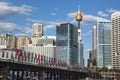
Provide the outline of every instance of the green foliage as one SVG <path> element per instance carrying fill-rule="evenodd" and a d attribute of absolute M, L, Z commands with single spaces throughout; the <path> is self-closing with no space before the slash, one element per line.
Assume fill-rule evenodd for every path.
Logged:
<path fill-rule="evenodd" d="M 108 72 L 108 68 L 106 67 L 102 67 L 100 71 L 101 72 Z"/>
<path fill-rule="evenodd" d="M 89 77 L 91 77 L 92 73 L 90 70 L 86 72 L 86 75 Z"/>
<path fill-rule="evenodd" d="M 84 70 L 85 72 L 88 71 L 87 67 L 84 67 Z"/>

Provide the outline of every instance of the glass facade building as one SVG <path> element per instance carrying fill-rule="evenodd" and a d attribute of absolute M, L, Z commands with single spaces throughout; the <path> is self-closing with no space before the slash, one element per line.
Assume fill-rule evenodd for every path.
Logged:
<path fill-rule="evenodd" d="M 77 31 L 79 31 L 76 29 L 78 28 L 73 25 L 69 23 L 62 23 L 64 24 L 57 25 L 56 28 L 56 58 L 60 60 L 66 61 L 66 63 L 70 65 L 74 65 L 77 64 L 78 59 L 77 58 L 77 54 L 78 54 L 77 50 L 78 46 L 77 48 L 78 42 L 78 35 Z"/>
<path fill-rule="evenodd" d="M 83 43 L 82 40 L 80 40 L 80 55 L 79 55 L 80 59 L 79 59 L 80 60 L 80 66 L 81 68 L 84 68 L 84 57 L 83 57 L 83 53 L 84 53 L 84 44 Z M 79 53 L 78 54 L 79 54 Z"/>
<path fill-rule="evenodd" d="M 99 67 L 103 67 L 104 66 L 108 67 L 112 65 L 112 60 L 111 45 L 111 28 L 112 30 L 111 26 L 111 22 L 108 20 L 104 19 L 101 19 L 97 20 L 97 66 Z"/>

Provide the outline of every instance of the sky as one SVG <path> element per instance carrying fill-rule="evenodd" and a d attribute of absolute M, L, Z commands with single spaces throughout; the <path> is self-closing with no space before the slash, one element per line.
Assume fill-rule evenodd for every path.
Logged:
<path fill-rule="evenodd" d="M 120 0 L 0 0 L 0 32 L 5 33 L 10 33 L 16 36 L 26 35 L 30 37 L 31 37 L 32 29 L 32 24 L 37 23 L 42 23 L 44 26 L 44 34 L 47 36 L 55 36 L 56 34 L 56 25 L 60 23 L 64 23 L 66 22 L 74 24 L 77 28 L 77 23 L 75 20 L 75 16 L 78 9 L 78 6 L 80 6 L 80 10 L 83 16 L 83 21 L 82 19 L 81 24 L 82 38 L 84 45 L 84 51 L 85 65 L 87 65 L 87 60 L 89 56 L 88 50 L 89 51 L 92 47 L 92 29 L 95 24 L 96 26 L 96 22 L 97 18 L 102 18 L 111 19 L 111 14 L 120 10 Z"/>

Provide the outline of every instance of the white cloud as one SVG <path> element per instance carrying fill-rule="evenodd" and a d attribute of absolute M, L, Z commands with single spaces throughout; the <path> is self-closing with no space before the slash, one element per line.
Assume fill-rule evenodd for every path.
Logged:
<path fill-rule="evenodd" d="M 112 13 L 120 11 L 120 10 L 110 9 L 109 9 L 105 11 L 108 11 L 106 12 Z"/>
<path fill-rule="evenodd" d="M 52 21 L 48 21 L 44 24 L 46 24 L 45 29 L 55 29 L 57 24 L 61 23 L 59 22 Z"/>
<path fill-rule="evenodd" d="M 30 36 L 32 33 L 32 28 L 28 27 L 23 26 L 25 27 L 24 28 L 20 28 L 22 29 L 14 35 L 16 36 Z"/>
<path fill-rule="evenodd" d="M 44 24 L 44 29 L 55 29 L 57 27 L 55 26 L 61 23 L 65 23 L 67 21 L 47 21 L 39 20 L 28 18 L 27 17 L 27 21 L 29 21 L 35 23 L 40 23 Z"/>
<path fill-rule="evenodd" d="M 55 16 L 57 14 L 55 13 L 51 13 L 51 15 Z"/>
<path fill-rule="evenodd" d="M 0 32 L 12 32 L 17 30 L 17 31 L 21 30 L 21 29 L 18 25 L 14 23 L 4 22 L 0 22 Z"/>
<path fill-rule="evenodd" d="M 87 15 L 89 14 L 82 13 L 83 18 L 81 22 L 81 24 L 86 25 L 95 25 L 97 21 L 97 19 L 102 19 L 100 17 L 92 15 Z M 75 17 L 76 13 L 77 12 L 71 12 L 73 13 L 68 13 L 67 15 L 70 20 L 68 20 L 72 23 L 76 23 Z"/>
<path fill-rule="evenodd" d="M 52 28 L 50 29 L 56 28 L 56 25 L 59 25 L 61 23 L 66 23 L 68 21 L 46 21 L 45 24 L 46 24 L 46 28 L 50 28 L 48 29 Z"/>
<path fill-rule="evenodd" d="M 0 22 L 0 32 L 5 33 L 13 33 L 16 35 L 14 36 L 26 35 L 30 35 L 32 32 L 32 28 L 30 27 L 25 27 L 25 25 L 23 29 L 22 27 L 17 25 L 18 24 L 7 22 Z M 15 32 L 16 33 L 14 33 L 14 32 Z"/>
<path fill-rule="evenodd" d="M 75 18 L 76 12 L 72 12 L 67 14 L 69 18 Z"/>
<path fill-rule="evenodd" d="M 45 22 L 41 20 L 31 19 L 32 18 L 27 18 L 27 21 L 29 21 L 33 23 L 43 23 Z"/>
<path fill-rule="evenodd" d="M 0 2 L 0 18 L 2 19 L 6 18 L 19 14 L 25 14 L 25 15 L 29 14 L 32 10 L 33 8 L 32 7 L 28 5 L 14 6 L 10 3 L 6 2 Z"/>
<path fill-rule="evenodd" d="M 47 26 L 46 24 L 46 29 L 54 29 L 56 26 L 56 24 L 48 24 Z"/>
<path fill-rule="evenodd" d="M 97 14 L 100 16 L 105 17 L 109 16 L 110 15 L 103 13 L 105 12 L 99 11 Z"/>
<path fill-rule="evenodd" d="M 82 24 L 85 25 L 96 24 L 97 18 L 97 17 L 92 15 L 88 15 L 84 14 L 83 17 L 83 19 Z"/>

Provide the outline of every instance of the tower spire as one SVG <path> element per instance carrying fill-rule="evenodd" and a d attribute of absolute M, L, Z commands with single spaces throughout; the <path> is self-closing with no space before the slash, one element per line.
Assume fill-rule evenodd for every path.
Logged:
<path fill-rule="evenodd" d="M 78 28 L 80 31 L 80 21 L 82 21 L 82 15 L 80 11 L 80 6 L 78 6 L 78 11 L 76 15 L 76 20 L 78 23 Z M 79 32 L 78 35 L 80 32 L 79 30 Z"/>
<path fill-rule="evenodd" d="M 80 12 L 80 5 L 78 5 L 78 12 Z"/>

